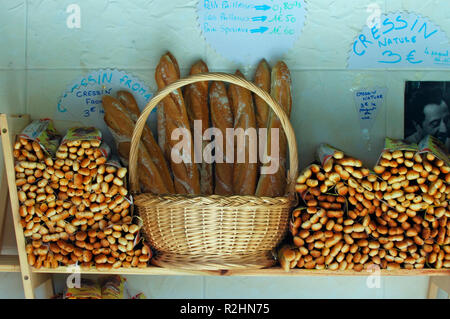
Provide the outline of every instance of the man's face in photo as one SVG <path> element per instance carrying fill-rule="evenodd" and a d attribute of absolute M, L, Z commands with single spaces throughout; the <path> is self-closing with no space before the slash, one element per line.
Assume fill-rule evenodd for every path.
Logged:
<path fill-rule="evenodd" d="M 440 139 L 444 143 L 449 136 L 450 126 L 450 113 L 447 105 L 443 100 L 440 104 L 428 104 L 423 108 L 424 116 L 424 120 L 422 124 L 423 136 L 430 135 L 434 136 Z"/>

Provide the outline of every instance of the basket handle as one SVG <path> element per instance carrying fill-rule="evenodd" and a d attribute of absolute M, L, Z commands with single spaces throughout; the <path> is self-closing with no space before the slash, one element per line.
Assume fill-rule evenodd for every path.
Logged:
<path fill-rule="evenodd" d="M 286 114 L 280 105 L 273 99 L 271 95 L 254 84 L 241 77 L 230 74 L 217 72 L 215 73 L 211 72 L 188 76 L 188 77 L 175 81 L 156 93 L 153 97 L 147 104 L 136 123 L 132 136 L 129 160 L 129 179 L 132 193 L 139 192 L 139 181 L 137 169 L 138 146 L 141 138 L 142 132 L 148 117 L 152 110 L 167 96 L 172 92 L 182 87 L 193 83 L 207 81 L 221 81 L 231 83 L 247 89 L 251 91 L 265 101 L 271 108 L 279 118 L 287 139 L 290 159 L 290 168 L 287 175 L 288 192 L 292 194 L 294 190 L 295 183 L 298 171 L 298 160 L 297 145 L 294 131 Z"/>

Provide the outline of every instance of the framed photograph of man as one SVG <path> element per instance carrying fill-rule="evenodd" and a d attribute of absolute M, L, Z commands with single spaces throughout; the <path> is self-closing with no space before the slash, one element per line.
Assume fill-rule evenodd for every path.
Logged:
<path fill-rule="evenodd" d="M 405 87 L 404 133 L 404 137 L 407 142 L 414 143 L 419 143 L 426 135 L 432 135 L 439 139 L 446 147 L 448 152 L 450 148 L 450 82 L 424 81 L 407 81 Z"/>

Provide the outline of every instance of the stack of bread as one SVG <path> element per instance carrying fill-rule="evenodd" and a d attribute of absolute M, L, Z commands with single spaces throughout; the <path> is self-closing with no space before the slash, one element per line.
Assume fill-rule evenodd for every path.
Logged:
<path fill-rule="evenodd" d="M 287 142 L 279 120 L 265 102 L 248 90 L 232 84 L 228 85 L 222 82 L 198 82 L 174 91 L 164 98 L 157 109 L 157 139 L 154 138 L 149 128 L 145 127 L 139 147 L 139 179 L 142 191 L 157 194 L 229 195 L 284 196 L 286 191 L 286 168 Z M 102 99 L 105 112 L 105 121 L 115 138 L 122 160 L 126 166 L 134 124 L 140 111 L 132 97 L 119 92 L 118 97 L 106 96 Z M 259 64 L 256 70 L 254 81 L 258 86 L 270 93 L 289 116 L 292 103 L 290 73 L 285 63 L 281 61 L 276 63 L 272 70 L 264 59 Z M 155 78 L 159 90 L 180 79 L 180 70 L 177 60 L 168 52 L 161 57 L 156 69 Z M 270 156 L 270 135 L 273 129 L 279 129 L 279 140 L 274 142 L 279 144 L 280 164 L 278 170 L 271 174 L 260 174 L 261 166 L 271 164 L 251 159 L 258 158 L 258 143 L 267 160 Z M 247 135 L 239 148 L 234 136 L 227 139 L 227 129 L 241 129 L 245 131 L 251 128 L 267 128 L 267 143 L 252 141 Z M 189 75 L 209 72 L 206 63 L 200 60 L 191 66 Z M 215 153 L 216 159 L 206 156 L 212 146 L 222 142 L 223 154 Z M 187 146 L 180 151 L 180 141 L 177 133 L 181 130 L 189 133 L 183 142 Z M 218 129 L 224 138 L 220 141 L 218 136 L 208 136 L 207 130 L 212 127 Z M 243 154 L 243 160 L 237 161 L 237 153 Z M 243 77 L 242 73 L 237 69 L 236 75 Z M 175 159 L 178 155 L 183 161 Z"/>
<path fill-rule="evenodd" d="M 370 267 L 378 267 L 382 269 L 395 269 L 450 268 L 450 224 L 447 220 L 450 216 L 449 204 L 450 196 L 450 167 L 447 155 L 438 156 L 431 151 L 434 147 L 419 147 L 404 144 L 400 141 L 387 139 L 387 145 L 396 146 L 385 148 L 373 172 L 364 167 L 360 160 L 347 156 L 343 152 L 327 146 L 320 146 L 328 150 L 320 165 L 313 164 L 306 168 L 298 178 L 296 188 L 304 200 L 304 206 L 294 210 L 290 227 L 292 242 L 279 250 L 279 260 L 286 270 L 294 267 L 310 269 L 351 270 L 361 271 Z"/>
<path fill-rule="evenodd" d="M 151 256 L 151 250 L 146 244 L 140 241 L 139 231 L 141 226 L 132 218 L 131 203 L 127 196 L 126 179 L 127 169 L 116 162 L 108 160 L 108 147 L 101 143 L 101 132 L 94 128 L 71 128 L 60 145 L 57 135 L 48 119 L 34 122 L 25 129 L 23 134 L 19 135 L 14 147 L 16 182 L 18 190 L 19 212 L 27 243 L 26 248 L 29 264 L 37 268 L 52 268 L 77 264 L 84 268 L 94 266 L 98 269 L 107 269 L 123 267 L 145 267 Z M 50 140 L 57 143 L 46 143 Z M 35 140 L 31 136 L 39 136 Z"/>

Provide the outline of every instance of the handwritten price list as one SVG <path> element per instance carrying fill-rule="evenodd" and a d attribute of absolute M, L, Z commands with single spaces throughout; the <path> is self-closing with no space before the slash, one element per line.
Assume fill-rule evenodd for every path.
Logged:
<path fill-rule="evenodd" d="M 202 33 L 211 46 L 226 57 L 235 61 L 248 64 L 254 64 L 262 58 L 269 58 L 283 54 L 292 46 L 299 36 L 305 20 L 306 10 L 304 0 L 295 1 L 269 0 L 257 1 L 253 0 L 231 1 L 207 0 L 200 0 L 198 6 L 198 19 Z"/>
<path fill-rule="evenodd" d="M 386 95 L 387 89 L 385 88 L 370 88 L 368 89 L 359 89 L 354 92 L 354 100 L 356 108 L 360 122 L 361 129 L 365 129 L 370 130 L 373 125 L 379 110 L 384 103 Z"/>
<path fill-rule="evenodd" d="M 370 132 L 375 122 L 378 113 L 380 109 L 384 103 L 387 91 L 387 88 L 383 87 L 383 88 L 377 87 L 379 88 L 370 88 L 358 89 L 353 91 L 354 97 L 354 101 L 360 125 L 361 131 L 361 138 L 365 141 L 368 151 L 371 151 L 371 134 Z"/>
<path fill-rule="evenodd" d="M 348 67 L 352 69 L 363 68 L 446 68 L 450 67 L 450 59 L 449 54 L 450 46 L 446 34 L 428 19 L 412 13 L 397 12 L 387 15 L 382 15 L 379 21 L 379 23 L 370 28 L 366 26 L 361 34 L 359 34 L 353 44 L 349 59 L 349 63 Z"/>

